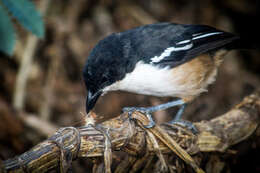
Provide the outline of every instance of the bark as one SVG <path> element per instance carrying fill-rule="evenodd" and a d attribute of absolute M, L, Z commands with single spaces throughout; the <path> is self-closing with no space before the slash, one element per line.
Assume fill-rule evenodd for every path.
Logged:
<path fill-rule="evenodd" d="M 107 172 L 134 172 L 142 170 L 144 172 L 151 170 L 161 172 L 192 172 L 192 169 L 198 172 L 202 172 L 201 166 L 205 172 L 222 172 L 226 164 L 221 160 L 220 155 L 234 156 L 237 152 L 233 150 L 233 146 L 248 140 L 248 145 L 257 139 L 260 135 L 258 126 L 260 121 L 260 91 L 245 98 L 242 102 L 226 113 L 211 120 L 198 122 L 194 124 L 198 130 L 198 134 L 194 134 L 189 130 L 182 126 L 162 124 L 146 130 L 143 126 L 149 122 L 147 118 L 143 114 L 136 112 L 133 115 L 132 120 L 129 120 L 127 115 L 123 114 L 113 119 L 111 119 L 95 126 L 91 124 L 91 120 L 86 120 L 89 125 L 77 128 L 69 127 L 59 129 L 53 136 L 39 144 L 30 150 L 14 158 L 0 162 L 0 173 L 9 172 L 46 172 L 53 169 L 60 169 L 61 172 L 66 172 L 70 170 L 72 161 L 80 157 L 86 157 L 93 158 L 94 165 L 93 172 L 101 172 L 105 170 Z M 113 151 L 113 158 L 117 157 L 114 151 L 124 151 L 128 155 L 115 167 L 111 168 L 112 156 Z M 154 157 L 158 158 L 157 162 L 154 162 Z"/>

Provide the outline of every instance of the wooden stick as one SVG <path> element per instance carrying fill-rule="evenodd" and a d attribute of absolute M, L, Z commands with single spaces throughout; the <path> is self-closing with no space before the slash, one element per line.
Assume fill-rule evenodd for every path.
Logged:
<path fill-rule="evenodd" d="M 256 140 L 259 133 L 255 133 L 260 121 L 260 91 L 245 98 L 242 102 L 226 113 L 209 121 L 202 121 L 194 124 L 197 128 L 199 132 L 196 136 L 183 127 L 179 126 L 160 125 L 158 128 L 163 129 L 164 137 L 168 136 L 190 155 L 194 157 L 204 157 L 196 155 L 200 152 L 229 152 L 230 147 L 245 140 L 250 136 L 256 136 Z M 0 165 L 0 173 L 9 172 L 46 172 L 59 166 L 64 168 L 70 167 L 70 161 L 80 157 L 90 157 L 94 158 L 103 156 L 106 147 L 105 144 L 106 141 L 102 132 L 90 126 L 76 128 L 70 127 L 59 129 L 53 136 L 39 144 L 30 150 L 17 157 L 3 161 Z M 158 145 L 157 147 L 153 147 L 153 142 L 151 142 L 145 130 L 139 125 L 139 120 L 129 121 L 127 115 L 123 114 L 115 118 L 98 125 L 107 130 L 106 131 L 111 143 L 111 151 L 120 150 L 124 151 L 137 159 L 130 159 L 129 163 L 140 166 L 143 162 L 139 162 L 140 155 L 143 156 L 148 152 L 152 154 L 158 153 L 158 146 L 161 151 L 163 154 L 172 153 L 171 148 L 164 142 L 158 139 Z M 195 161 L 199 166 L 201 158 Z M 138 112 L 133 116 L 142 116 Z M 158 137 L 158 135 L 153 136 Z"/>

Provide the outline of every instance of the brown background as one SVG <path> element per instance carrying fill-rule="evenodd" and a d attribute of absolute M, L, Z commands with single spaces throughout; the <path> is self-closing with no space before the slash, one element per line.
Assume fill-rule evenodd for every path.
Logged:
<path fill-rule="evenodd" d="M 48 124 L 52 124 L 56 127 L 67 126 L 78 126 L 82 124 L 82 118 L 85 111 L 85 99 L 86 93 L 82 79 L 82 69 L 90 51 L 99 40 L 112 33 L 126 30 L 138 26 L 146 24 L 165 21 L 170 22 L 193 24 L 207 24 L 223 30 L 235 33 L 246 39 L 249 44 L 255 45 L 256 49 L 248 51 L 230 51 L 219 71 L 216 83 L 209 87 L 209 92 L 203 94 L 187 107 L 184 114 L 184 118 L 193 121 L 206 120 L 224 113 L 237 103 L 245 96 L 251 93 L 260 86 L 260 68 L 259 35 L 260 30 L 259 23 L 259 0 L 220 0 L 216 1 L 204 0 L 191 1 L 187 0 L 92 0 L 52 0 L 49 5 L 44 19 L 46 26 L 46 36 L 37 46 L 26 90 L 25 108 L 18 111 L 12 107 L 13 97 L 17 74 L 21 60 L 20 55 L 25 52 L 24 46 L 28 33 L 17 25 L 19 35 L 15 53 L 12 58 L 0 53 L 0 153 L 1 159 L 10 158 L 27 150 L 47 137 L 46 134 L 32 127 L 18 115 L 36 117 L 43 129 L 48 127 L 40 123 L 44 120 Z M 172 99 L 168 98 L 158 98 L 119 92 L 114 92 L 106 95 L 99 100 L 95 110 L 99 116 L 98 122 L 119 114 L 123 106 L 149 106 L 163 103 Z M 260 171 L 259 161 L 253 158 L 259 154 L 257 148 L 254 153 L 241 153 L 245 159 L 241 160 L 231 161 L 234 172 L 246 167 L 255 172 Z M 156 121 L 161 122 L 174 116 L 176 109 L 155 113 Z M 74 163 L 73 171 L 78 172 L 85 172 L 87 160 L 82 159 Z M 35 0 L 36 4 L 40 5 L 40 0 Z"/>

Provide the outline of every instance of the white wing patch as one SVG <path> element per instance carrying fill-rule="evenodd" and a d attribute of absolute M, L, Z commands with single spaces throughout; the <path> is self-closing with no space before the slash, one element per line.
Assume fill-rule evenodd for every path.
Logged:
<path fill-rule="evenodd" d="M 198 33 L 191 35 L 193 36 L 192 39 L 185 40 L 181 41 L 175 44 L 177 45 L 186 44 L 185 46 L 181 47 L 170 47 L 164 50 L 164 52 L 159 56 L 155 56 L 152 58 L 151 59 L 151 63 L 157 63 L 164 59 L 165 57 L 169 57 L 170 56 L 172 52 L 177 51 L 187 50 L 193 47 L 193 45 L 192 40 L 195 40 L 207 37 L 214 35 L 220 34 L 224 32 L 214 32 L 210 33 L 205 33 L 207 34 Z"/>
<path fill-rule="evenodd" d="M 191 42 L 190 38 L 189 40 L 184 40 L 177 43 L 176 42 L 177 45 L 182 44 L 188 43 Z"/>
<path fill-rule="evenodd" d="M 192 43 L 187 45 L 186 45 L 182 47 L 170 47 L 164 50 L 164 52 L 159 56 L 153 56 L 155 57 L 151 58 L 152 62 L 150 63 L 156 63 L 161 61 L 162 60 L 166 57 L 170 56 L 172 52 L 176 51 L 187 50 L 191 48 L 192 48 L 193 44 Z"/>
<path fill-rule="evenodd" d="M 199 36 L 195 35 L 192 36 L 196 36 L 192 38 L 192 40 L 194 40 L 207 37 L 214 35 L 224 33 L 222 32 L 212 32 L 214 33 L 209 33 L 201 35 L 197 35 Z"/>

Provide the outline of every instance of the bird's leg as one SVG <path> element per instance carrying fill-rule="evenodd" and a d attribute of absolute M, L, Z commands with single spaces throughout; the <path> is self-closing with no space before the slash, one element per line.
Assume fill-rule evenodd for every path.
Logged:
<path fill-rule="evenodd" d="M 170 121 L 169 124 L 177 124 L 186 127 L 192 131 L 195 135 L 197 132 L 197 130 L 194 125 L 190 122 L 182 120 L 181 117 L 183 113 L 186 106 L 186 104 L 182 99 L 178 99 L 180 100 L 177 100 L 162 104 L 155 106 L 144 108 L 146 107 L 127 107 L 123 108 L 123 112 L 128 112 L 129 117 L 131 117 L 131 116 L 134 111 L 138 111 L 143 113 L 146 114 L 146 115 L 150 121 L 149 125 L 145 126 L 146 128 L 150 128 L 154 126 L 155 124 L 155 123 L 152 117 L 151 113 L 161 110 L 163 110 L 176 106 L 180 106 L 180 108 L 177 113 L 173 120 Z"/>
<path fill-rule="evenodd" d="M 183 114 L 184 110 L 186 106 L 186 104 L 185 104 L 181 105 L 181 106 L 177 113 L 172 121 L 172 122 L 181 120 L 181 118 Z"/>
<path fill-rule="evenodd" d="M 155 106 L 144 108 L 146 107 L 127 107 L 123 108 L 123 112 L 128 112 L 129 117 L 131 117 L 131 116 L 134 111 L 138 111 L 143 113 L 146 114 L 146 115 L 150 121 L 149 125 L 146 126 L 146 128 L 150 128 L 154 126 L 155 124 L 155 123 L 151 115 L 151 113 L 161 110 L 163 110 L 167 109 L 171 107 L 182 105 L 186 104 L 185 103 L 183 100 L 179 99 L 179 100 L 168 102 L 169 103 L 162 104 Z M 181 116 L 182 113 L 181 112 L 179 116 Z M 183 113 L 183 110 L 182 111 Z M 178 116 L 178 113 L 177 114 Z"/>
<path fill-rule="evenodd" d="M 160 110 L 164 110 L 172 107 L 182 105 L 186 103 L 182 100 L 180 98 L 179 100 L 167 102 L 167 103 L 162 104 L 155 106 L 145 108 L 147 111 L 152 113 L 153 112 L 159 111 Z"/>
<path fill-rule="evenodd" d="M 183 120 L 181 118 L 182 115 L 186 106 L 185 102 L 182 106 L 181 104 L 181 106 L 173 120 L 172 120 L 169 122 L 167 123 L 172 124 L 176 124 L 186 127 L 190 130 L 195 134 L 198 132 L 196 128 L 191 122 Z"/>

